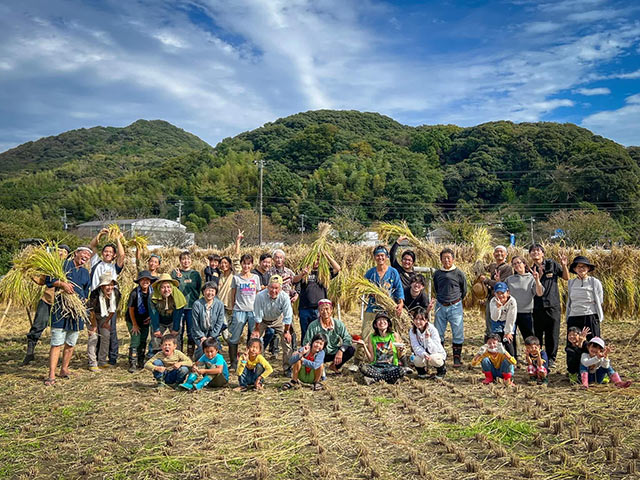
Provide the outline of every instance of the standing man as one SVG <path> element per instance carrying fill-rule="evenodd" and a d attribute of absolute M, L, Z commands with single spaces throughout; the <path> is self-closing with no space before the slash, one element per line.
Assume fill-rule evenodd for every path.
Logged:
<path fill-rule="evenodd" d="M 406 236 L 399 236 L 393 245 L 390 252 L 390 260 L 391 266 L 397 270 L 400 276 L 403 288 L 410 287 L 412 278 L 415 274 L 414 266 L 416 258 L 415 252 L 411 250 L 407 249 L 402 253 L 400 264 L 396 259 L 398 247 L 407 240 L 408 240 Z"/>
<path fill-rule="evenodd" d="M 91 291 L 95 290 L 98 286 L 100 282 L 100 278 L 105 272 L 110 272 L 115 281 L 124 267 L 125 255 L 125 251 L 121 241 L 124 237 L 121 231 L 115 243 L 108 243 L 102 247 L 101 259 L 98 254 L 98 247 L 101 236 L 108 234 L 108 229 L 103 228 L 91 241 L 89 245 L 93 254 L 91 257 L 90 264 Z M 114 312 L 110 321 L 111 329 L 109 353 L 109 364 L 115 366 L 117 362 L 119 347 L 116 324 L 117 312 Z"/>
<path fill-rule="evenodd" d="M 434 289 L 436 296 L 435 326 L 438 331 L 443 347 L 447 323 L 451 324 L 452 338 L 452 346 L 454 366 L 459 368 L 462 364 L 461 360 L 462 348 L 464 340 L 463 301 L 467 293 L 467 281 L 464 273 L 454 265 L 455 255 L 453 249 L 445 248 L 440 252 L 441 268 L 435 272 L 433 279 Z"/>
<path fill-rule="evenodd" d="M 494 295 L 493 288 L 497 282 L 504 282 L 507 278 L 513 274 L 513 270 L 510 264 L 506 262 L 507 256 L 507 248 L 501 245 L 499 245 L 494 248 L 493 254 L 495 262 L 488 265 L 487 268 L 489 275 L 488 276 L 482 275 L 478 279 L 487 286 L 488 293 L 486 301 L 485 314 L 485 344 L 488 337 L 491 333 L 491 320 L 489 304 Z"/>
<path fill-rule="evenodd" d="M 396 269 L 395 269 L 388 264 L 389 253 L 387 249 L 384 245 L 379 245 L 374 248 L 373 253 L 374 260 L 376 265 L 370 269 L 365 274 L 365 278 L 371 282 L 388 291 L 397 304 L 396 309 L 396 315 L 400 315 L 404 306 L 404 293 L 400 276 Z M 367 306 L 363 317 L 362 330 L 362 339 L 365 345 L 368 344 L 369 337 L 373 332 L 373 321 L 375 320 L 376 314 L 381 308 L 377 305 L 373 296 L 368 299 Z"/>
<path fill-rule="evenodd" d="M 250 272 L 259 276 L 261 284 L 261 290 L 267 288 L 271 274 L 272 262 L 272 255 L 266 251 L 265 253 L 261 254 L 259 258 L 259 264 Z"/>
<path fill-rule="evenodd" d="M 278 275 L 282 280 L 282 290 L 289 295 L 291 305 L 298 299 L 298 294 L 293 285 L 293 279 L 295 274 L 292 270 L 285 266 L 285 252 L 281 249 L 275 249 L 272 254 L 272 261 L 273 265 L 270 270 L 270 275 Z M 268 348 L 274 356 L 277 356 L 279 349 L 279 337 L 274 335 L 273 329 L 267 329 L 264 338 L 264 350 Z M 291 333 L 293 338 L 292 343 L 292 348 L 295 344 L 295 333 L 292 328 Z"/>
<path fill-rule="evenodd" d="M 252 337 L 258 338 L 264 335 L 267 328 L 272 328 L 281 341 L 283 349 L 283 368 L 286 376 L 291 376 L 291 367 L 288 362 L 292 352 L 292 327 L 293 313 L 288 294 L 283 291 L 282 286 L 282 278 L 278 275 L 272 275 L 269 282 L 267 289 L 260 291 L 256 296 L 254 303 L 255 328 Z"/>
<path fill-rule="evenodd" d="M 569 272 L 567 264 L 567 258 L 564 254 L 560 258 L 560 264 L 553 260 L 544 258 L 545 251 L 542 245 L 532 244 L 529 250 L 529 254 L 533 262 L 531 269 L 538 272 L 544 291 L 542 296 L 535 296 L 533 313 L 534 325 L 534 334 L 539 339 L 540 345 L 544 345 L 548 358 L 548 368 L 550 369 L 554 366 L 558 350 L 561 315 L 561 307 L 558 286 L 558 279 L 569 280 Z"/>
<path fill-rule="evenodd" d="M 38 304 L 32 326 L 27 335 L 27 351 L 21 366 L 26 366 L 35 359 L 35 348 L 43 332 L 49 324 L 51 309 L 54 301 L 55 291 L 55 287 L 48 287 L 44 290 L 43 295 Z M 61 258 L 66 258 L 70 252 L 70 247 L 66 245 L 62 244 L 58 246 L 58 253 Z M 33 278 L 33 281 L 39 285 L 45 285 L 46 277 Z"/>
<path fill-rule="evenodd" d="M 69 366 L 80 331 L 84 328 L 84 320 L 62 310 L 61 295 L 77 295 L 85 302 L 90 292 L 90 274 L 83 266 L 90 258 L 92 249 L 88 247 L 79 247 L 75 252 L 72 260 L 65 260 L 64 269 L 67 279 L 67 283 L 53 277 L 46 277 L 46 287 L 60 289 L 64 291 L 55 298 L 51 313 L 51 345 L 49 359 L 49 370 L 48 377 L 44 382 L 47 387 L 56 384 L 55 372 L 63 345 L 62 362 L 59 377 L 68 378 L 70 374 Z"/>
<path fill-rule="evenodd" d="M 191 269 L 192 261 L 191 255 L 189 251 L 184 251 L 179 255 L 180 267 L 173 271 L 171 277 L 179 282 L 178 287 L 183 294 L 187 302 L 183 310 L 183 316 L 178 335 L 178 350 L 183 351 L 183 339 L 185 330 L 186 330 L 188 341 L 187 356 L 192 359 L 195 351 L 195 341 L 192 335 L 192 309 L 194 303 L 200 296 L 202 285 L 202 278 L 199 272 L 195 269 Z"/>
<path fill-rule="evenodd" d="M 305 338 L 307 329 L 309 324 L 318 319 L 318 302 L 322 299 L 327 299 L 327 286 L 319 282 L 318 277 L 318 268 L 319 262 L 315 261 L 313 268 L 305 267 L 302 272 L 294 277 L 293 280 L 299 290 L 299 303 L 298 308 L 301 333 L 301 340 Z M 335 278 L 340 271 L 340 265 L 328 255 L 326 257 L 330 265 L 330 277 Z"/>

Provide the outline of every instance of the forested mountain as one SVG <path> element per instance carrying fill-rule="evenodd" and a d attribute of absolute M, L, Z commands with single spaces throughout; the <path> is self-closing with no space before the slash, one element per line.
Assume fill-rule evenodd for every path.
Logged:
<path fill-rule="evenodd" d="M 513 230 L 522 229 L 527 218 L 541 220 L 556 209 L 584 207 L 609 211 L 630 233 L 637 231 L 640 178 L 640 148 L 626 148 L 572 124 L 491 122 L 466 129 L 451 125 L 408 127 L 376 113 L 320 110 L 293 115 L 225 140 L 212 148 L 196 137 L 165 122 L 140 120 L 125 128 L 100 127 L 77 130 L 32 142 L 0 154 L 0 197 L 0 236 L 6 249 L 16 248 L 16 238 L 60 229 L 59 213 L 64 207 L 72 222 L 78 223 L 98 217 L 176 216 L 175 202 L 183 200 L 187 226 L 194 231 L 203 231 L 214 218 L 245 208 L 253 208 L 257 203 L 259 158 L 264 161 L 264 210 L 276 224 L 295 230 L 303 216 L 307 230 L 323 219 L 350 218 L 366 225 L 376 220 L 406 219 L 418 233 L 443 213 L 475 219 L 497 216 Z"/>
<path fill-rule="evenodd" d="M 5 177 L 22 172 L 35 172 L 55 168 L 74 160 L 98 160 L 105 161 L 115 167 L 121 166 L 128 169 L 137 165 L 170 158 L 209 146 L 197 137 L 164 121 L 158 120 L 151 121 L 139 120 L 124 128 L 108 127 L 97 127 L 69 131 L 56 136 L 46 137 L 33 142 L 29 142 L 0 154 L 0 177 Z"/>

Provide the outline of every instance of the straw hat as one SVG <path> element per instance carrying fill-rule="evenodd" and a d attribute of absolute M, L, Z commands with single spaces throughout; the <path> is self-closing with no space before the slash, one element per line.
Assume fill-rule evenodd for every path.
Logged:
<path fill-rule="evenodd" d="M 171 277 L 171 275 L 167 273 L 162 273 L 152 285 L 153 289 L 155 290 L 161 283 L 168 282 L 177 287 L 179 286 L 179 282 Z"/>

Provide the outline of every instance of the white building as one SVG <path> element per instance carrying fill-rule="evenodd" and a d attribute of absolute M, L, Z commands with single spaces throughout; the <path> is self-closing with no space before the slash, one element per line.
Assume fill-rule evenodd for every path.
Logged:
<path fill-rule="evenodd" d="M 129 238 L 135 235 L 143 235 L 148 237 L 149 241 L 149 247 L 160 246 L 174 246 L 183 248 L 194 244 L 194 234 L 186 232 L 186 226 L 171 220 L 159 218 L 148 218 L 144 219 L 130 219 L 116 220 L 94 221 L 82 223 L 77 226 L 77 232 L 78 236 L 93 237 L 102 229 L 112 224 L 118 225 L 121 231 Z"/>

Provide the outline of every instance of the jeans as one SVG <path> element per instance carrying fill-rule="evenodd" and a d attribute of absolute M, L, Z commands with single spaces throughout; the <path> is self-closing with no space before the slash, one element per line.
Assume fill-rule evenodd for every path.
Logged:
<path fill-rule="evenodd" d="M 435 317 L 435 326 L 440 336 L 441 341 L 444 343 L 444 337 L 447 325 L 447 323 L 451 323 L 452 337 L 452 344 L 462 344 L 464 341 L 464 333 L 463 308 L 462 301 L 449 306 L 443 306 L 438 302 L 436 302 Z"/>
<path fill-rule="evenodd" d="M 600 366 L 594 373 L 590 373 L 588 367 L 586 367 L 581 364 L 580 367 L 580 374 L 584 373 L 588 373 L 588 381 L 591 385 L 591 383 L 596 383 L 601 384 L 606 376 L 612 377 L 611 376 L 616 373 L 612 367 L 605 368 Z"/>
<path fill-rule="evenodd" d="M 494 378 L 503 378 L 503 374 L 514 374 L 514 366 L 506 359 L 503 360 L 501 364 L 499 369 L 497 370 L 489 358 L 485 357 L 481 362 L 483 372 L 491 372 Z"/>
<path fill-rule="evenodd" d="M 561 319 L 561 310 L 559 305 L 539 308 L 534 308 L 533 314 L 534 328 L 534 335 L 539 339 L 540 345 L 544 345 L 547 354 L 550 361 L 555 361 L 557 354 L 559 343 L 559 338 Z"/>
<path fill-rule="evenodd" d="M 318 309 L 299 309 L 299 319 L 301 331 L 301 343 L 304 342 L 308 325 L 312 322 L 318 319 Z"/>
<path fill-rule="evenodd" d="M 183 383 L 183 382 L 189 373 L 189 367 L 183 366 L 178 369 L 166 370 L 163 372 L 153 371 L 154 378 L 158 381 L 162 381 L 167 384 L 171 385 Z M 152 365 L 159 366 L 165 366 L 161 360 L 155 360 Z"/>
<path fill-rule="evenodd" d="M 252 370 L 245 368 L 244 369 L 238 380 L 240 387 L 249 387 L 254 385 L 258 378 L 264 371 L 264 367 L 258 363 L 255 368 Z"/>
<path fill-rule="evenodd" d="M 516 322 L 516 330 L 519 330 L 521 335 L 524 341 L 528 337 L 534 335 L 533 330 L 533 322 L 532 313 L 517 313 Z M 514 332 L 513 343 L 514 356 L 517 356 L 518 351 L 517 346 L 516 334 Z"/>
<path fill-rule="evenodd" d="M 186 328 L 188 344 L 191 345 L 196 345 L 192 336 L 192 309 L 184 308 L 182 317 L 181 322 L 181 326 L 179 331 L 178 342 L 178 347 L 182 352 L 183 344 L 183 339 Z"/>
<path fill-rule="evenodd" d="M 255 319 L 253 311 L 244 311 L 234 310 L 232 316 L 231 324 L 229 327 L 230 336 L 228 340 L 228 343 L 236 345 L 240 342 L 245 325 L 248 325 L 248 334 L 250 335 L 255 328 Z"/>
<path fill-rule="evenodd" d="M 51 306 L 42 300 L 40 300 L 37 306 L 36 312 L 34 318 L 33 323 L 27 335 L 27 339 L 31 342 L 36 343 L 38 342 L 43 332 L 49 324 Z"/>
<path fill-rule="evenodd" d="M 117 328 L 116 324 L 117 318 L 117 311 L 113 313 L 110 323 L 110 328 L 111 330 L 109 346 L 108 360 L 111 365 L 116 365 L 119 352 L 119 343 L 117 335 Z"/>

